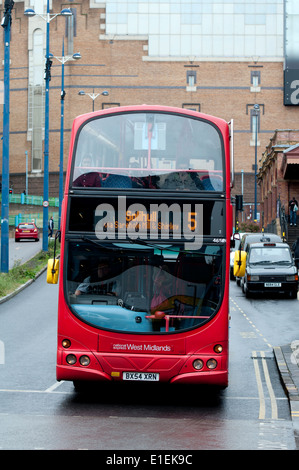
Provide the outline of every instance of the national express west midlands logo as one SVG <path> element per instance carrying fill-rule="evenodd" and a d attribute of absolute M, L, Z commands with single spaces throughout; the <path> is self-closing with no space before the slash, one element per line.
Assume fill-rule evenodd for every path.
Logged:
<path fill-rule="evenodd" d="M 116 204 L 103 203 L 97 206 L 95 213 L 96 222 L 95 229 L 95 234 L 98 239 L 111 239 L 124 240 L 128 238 L 132 240 L 148 240 L 180 240 L 184 242 L 185 249 L 201 249 L 203 238 L 203 204 L 187 203 L 181 204 L 177 203 L 173 203 L 169 205 L 165 203 L 158 204 L 154 203 L 149 204 L 136 202 L 127 207 L 126 196 L 119 196 Z"/>

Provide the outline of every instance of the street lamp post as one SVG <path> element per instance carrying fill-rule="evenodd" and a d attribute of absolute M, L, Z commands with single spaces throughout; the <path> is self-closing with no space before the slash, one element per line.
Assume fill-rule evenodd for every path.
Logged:
<path fill-rule="evenodd" d="M 46 21 L 46 50 L 45 81 L 45 127 L 44 150 L 44 182 L 43 205 L 43 240 L 42 247 L 43 251 L 48 251 L 48 209 L 49 201 L 48 203 L 49 195 L 49 83 L 51 79 L 51 68 L 52 62 L 50 59 L 49 49 L 50 35 L 50 22 L 58 16 L 72 16 L 71 10 L 66 8 L 59 13 L 50 15 L 49 0 L 47 0 L 47 14 L 45 15 L 38 14 L 32 9 L 25 10 L 24 14 L 29 17 L 32 17 L 36 15 Z"/>
<path fill-rule="evenodd" d="M 78 95 L 82 96 L 86 95 L 90 97 L 93 101 L 92 111 L 94 112 L 94 102 L 97 97 L 101 95 L 105 96 L 109 96 L 109 92 L 107 91 L 106 90 L 100 93 L 94 93 L 94 88 L 92 93 L 86 92 L 84 90 L 80 90 L 78 93 Z"/>
<path fill-rule="evenodd" d="M 258 104 L 254 105 L 255 125 L 255 176 L 254 174 L 255 180 L 254 200 L 254 219 L 256 222 L 257 218 L 257 142 L 258 130 L 258 126 L 259 112 L 260 108 Z"/>
<path fill-rule="evenodd" d="M 63 195 L 63 157 L 64 135 L 63 137 L 64 129 L 64 99 L 66 94 L 64 88 L 64 64 L 69 61 L 74 60 L 79 60 L 81 57 L 80 53 L 76 53 L 72 55 L 64 56 L 64 39 L 62 45 L 62 56 L 60 57 L 54 56 L 50 54 L 51 58 L 55 58 L 62 64 L 61 71 L 61 108 L 60 131 L 60 149 L 59 172 L 59 211 L 58 230 L 60 230 L 61 220 L 61 211 Z"/>
<path fill-rule="evenodd" d="M 1 22 L 1 26 L 5 29 L 4 38 L 4 90 L 3 123 L 3 146 L 2 169 L 2 192 L 1 215 L 1 271 L 5 273 L 9 272 L 9 127 L 10 99 L 10 42 L 11 20 L 11 12 L 15 1 L 9 0 L 5 0 L 4 8 L 4 16 Z"/>

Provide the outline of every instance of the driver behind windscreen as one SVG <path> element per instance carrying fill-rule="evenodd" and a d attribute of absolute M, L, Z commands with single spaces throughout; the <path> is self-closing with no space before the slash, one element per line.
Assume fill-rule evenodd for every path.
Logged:
<path fill-rule="evenodd" d="M 119 295 L 119 282 L 111 277 L 111 272 L 110 263 L 106 260 L 101 260 L 97 265 L 96 269 L 94 269 L 90 276 L 89 276 L 76 288 L 75 295 L 89 294 L 102 295 Z"/>

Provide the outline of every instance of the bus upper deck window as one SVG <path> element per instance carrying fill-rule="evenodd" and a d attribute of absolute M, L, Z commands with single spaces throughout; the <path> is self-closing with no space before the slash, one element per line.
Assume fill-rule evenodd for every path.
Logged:
<path fill-rule="evenodd" d="M 224 163 L 221 135 L 214 126 L 202 119 L 197 119 L 175 113 L 143 112 L 132 112 L 118 115 L 99 116 L 86 122 L 79 131 L 75 152 L 75 160 L 72 181 L 75 181 L 82 170 L 88 170 L 81 162 L 83 156 L 87 153 L 92 155 L 92 162 L 89 172 L 97 172 L 101 181 L 100 186 L 93 181 L 93 187 L 128 189 L 132 188 L 173 190 L 188 189 L 184 186 L 175 186 L 184 170 L 195 183 L 188 186 L 191 191 L 204 190 L 223 191 L 223 173 Z M 183 179 L 187 179 L 187 175 L 182 175 Z"/>

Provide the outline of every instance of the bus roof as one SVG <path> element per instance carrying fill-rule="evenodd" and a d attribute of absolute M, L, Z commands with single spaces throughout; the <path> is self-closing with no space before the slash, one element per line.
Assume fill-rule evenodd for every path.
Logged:
<path fill-rule="evenodd" d="M 224 119 L 206 114 L 189 109 L 176 107 L 156 105 L 150 105 L 144 104 L 142 105 L 134 105 L 114 107 L 104 109 L 84 114 L 78 116 L 74 119 L 74 123 L 75 127 L 79 126 L 85 121 L 94 117 L 118 113 L 137 112 L 147 112 L 152 111 L 178 114 L 182 114 L 192 116 L 214 122 L 219 128 L 227 127 L 228 123 Z"/>

